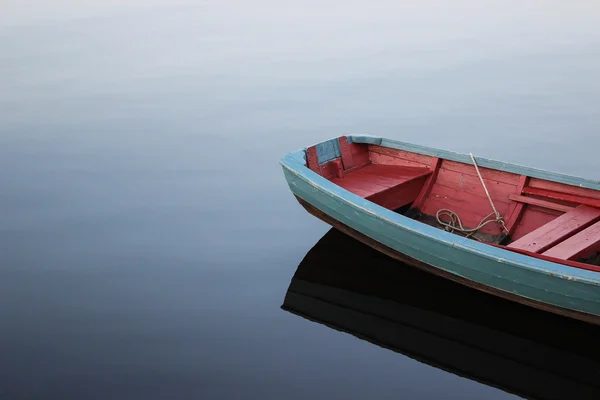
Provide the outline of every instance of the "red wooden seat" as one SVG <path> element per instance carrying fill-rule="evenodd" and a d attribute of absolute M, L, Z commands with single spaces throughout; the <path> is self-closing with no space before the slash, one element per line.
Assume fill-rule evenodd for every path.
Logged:
<path fill-rule="evenodd" d="M 432 172 L 429 168 L 411 167 L 395 165 L 386 165 L 372 164 L 361 168 L 349 171 L 343 177 L 331 179 L 331 182 L 345 189 L 384 207 L 391 209 L 395 209 L 410 203 L 416 199 L 427 178 Z"/>
<path fill-rule="evenodd" d="M 582 205 L 571 210 L 515 241 L 507 246 L 508 248 L 519 249 L 537 253 L 541 253 L 581 231 L 591 225 L 600 220 L 600 209 Z"/>
<path fill-rule="evenodd" d="M 544 252 L 543 255 L 566 260 L 574 260 L 591 254 L 600 248 L 600 222 L 598 222 Z"/>

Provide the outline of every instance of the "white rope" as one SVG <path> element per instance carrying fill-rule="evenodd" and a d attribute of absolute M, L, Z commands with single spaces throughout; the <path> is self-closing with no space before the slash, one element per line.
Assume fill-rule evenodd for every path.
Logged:
<path fill-rule="evenodd" d="M 478 176 L 481 182 L 491 206 L 493 210 L 493 212 L 483 218 L 479 224 L 473 229 L 464 228 L 458 214 L 448 209 L 440 209 L 436 214 L 436 218 L 439 224 L 445 227 L 446 230 L 451 232 L 458 231 L 464 233 L 469 237 L 488 224 L 494 222 L 499 223 L 508 234 L 509 232 L 502 217 L 499 212 L 498 212 L 488 191 L 477 164 L 472 153 L 469 153 Z M 442 216 L 448 217 L 448 221 L 442 221 Z M 494 215 L 496 219 L 488 219 Z"/>
<path fill-rule="evenodd" d="M 469 237 L 475 233 L 488 224 L 494 222 L 498 221 L 495 219 L 488 219 L 491 217 L 495 216 L 495 213 L 491 213 L 482 219 L 480 223 L 476 227 L 472 229 L 464 228 L 462 222 L 457 214 L 451 210 L 447 209 L 440 209 L 436 214 L 437 221 L 440 225 L 444 226 L 447 231 L 451 232 L 458 231 L 467 234 L 466 237 Z M 449 221 L 443 221 L 441 217 L 447 217 Z"/>

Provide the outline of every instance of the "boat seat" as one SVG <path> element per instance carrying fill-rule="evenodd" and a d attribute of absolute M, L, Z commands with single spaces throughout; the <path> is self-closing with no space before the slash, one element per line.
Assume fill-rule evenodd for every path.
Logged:
<path fill-rule="evenodd" d="M 574 235 L 600 220 L 600 208 L 596 208 L 583 205 L 580 205 L 515 241 L 507 246 L 509 248 L 525 250 L 530 252 L 541 253 Z"/>
<path fill-rule="evenodd" d="M 427 177 L 432 174 L 432 170 L 426 167 L 415 167 L 392 165 L 371 164 L 364 167 L 349 171 L 341 177 L 331 179 L 331 182 L 351 192 L 385 207 L 391 209 L 396 209 L 410 203 L 415 200 L 424 184 Z"/>
<path fill-rule="evenodd" d="M 597 222 L 587 228 L 564 241 L 556 245 L 543 253 L 543 255 L 564 260 L 573 260 L 590 255 L 591 254 L 600 248 L 600 222 Z"/>

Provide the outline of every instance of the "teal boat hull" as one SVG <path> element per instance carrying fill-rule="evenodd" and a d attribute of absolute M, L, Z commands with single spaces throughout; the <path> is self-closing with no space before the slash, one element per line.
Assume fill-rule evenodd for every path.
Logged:
<path fill-rule="evenodd" d="M 471 287 L 544 310 L 568 316 L 600 325 L 600 273 L 571 267 L 520 254 L 459 236 L 422 223 L 380 206 L 338 186 L 309 169 L 306 160 L 306 148 L 283 156 L 280 162 L 287 182 L 291 191 L 310 212 L 331 225 L 388 254 L 412 265 Z M 595 189 L 600 187 L 598 183 L 572 177 L 495 161 L 478 159 L 479 164 L 487 167 L 541 178 Z M 350 136 L 348 140 L 358 143 L 373 143 L 446 158 L 458 161 L 467 161 L 467 155 L 446 152 L 379 138 L 360 136 Z"/>

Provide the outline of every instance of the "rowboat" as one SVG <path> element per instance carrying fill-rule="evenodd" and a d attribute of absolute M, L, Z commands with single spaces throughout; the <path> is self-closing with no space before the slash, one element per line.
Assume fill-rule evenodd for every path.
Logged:
<path fill-rule="evenodd" d="M 288 186 L 300 204 L 312 215 L 384 253 L 415 267 L 488 293 L 543 310 L 600 325 L 600 182 L 498 161 L 377 137 L 356 135 L 337 137 L 287 154 L 279 160 Z"/>
<path fill-rule="evenodd" d="M 399 262 L 332 228 L 305 256 L 293 276 L 281 307 L 285 311 L 403 355 L 417 361 L 524 398 L 547 399 L 600 399 L 600 348 L 597 343 L 600 332 L 599 326 L 539 310 L 466 287 Z M 407 378 L 399 373 L 398 379 Z"/>

